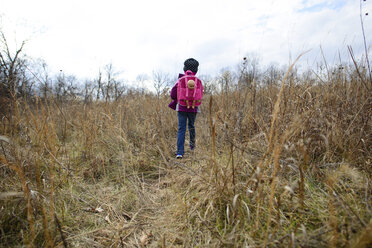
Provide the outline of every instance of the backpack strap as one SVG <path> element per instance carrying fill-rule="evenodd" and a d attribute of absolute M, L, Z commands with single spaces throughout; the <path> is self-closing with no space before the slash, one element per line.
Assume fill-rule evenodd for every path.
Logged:
<path fill-rule="evenodd" d="M 189 80 L 187 76 L 185 76 L 185 83 L 186 93 L 186 97 L 190 96 L 188 94 L 188 80 Z"/>
<path fill-rule="evenodd" d="M 196 76 L 195 78 L 194 82 L 195 80 L 195 85 L 193 97 L 195 98 L 197 91 L 199 87 L 198 88 L 199 84 L 198 79 Z"/>

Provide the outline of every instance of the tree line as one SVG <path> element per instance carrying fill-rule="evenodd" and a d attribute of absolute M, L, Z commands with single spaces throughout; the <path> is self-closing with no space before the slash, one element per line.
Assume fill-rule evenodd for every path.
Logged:
<path fill-rule="evenodd" d="M 72 75 L 65 74 L 62 70 L 56 75 L 50 75 L 46 62 L 40 59 L 29 58 L 24 52 L 25 41 L 12 52 L 4 33 L 0 32 L 0 105 L 2 117 L 11 110 L 16 101 L 21 98 L 31 102 L 35 97 L 46 99 L 52 97 L 58 102 L 63 103 L 72 100 L 80 100 L 86 103 L 97 101 L 111 102 L 120 100 L 131 95 L 146 95 L 158 97 L 168 94 L 171 86 L 176 82 L 177 78 L 160 70 L 154 71 L 151 76 L 144 74 L 138 75 L 136 79 L 136 87 L 128 85 L 121 77 L 121 72 L 115 68 L 111 62 L 98 71 L 97 76 L 93 79 L 81 80 Z M 249 54 L 233 69 L 228 68 L 222 69 L 216 76 L 204 75 L 199 76 L 203 82 L 205 94 L 221 93 L 226 94 L 232 91 L 247 87 L 253 92 L 259 87 L 265 87 L 269 85 L 279 85 L 282 78 L 286 71 L 286 67 L 273 64 L 263 67 L 259 65 L 259 56 L 255 54 Z M 291 73 L 289 83 L 299 82 L 322 83 L 340 79 L 345 80 L 353 76 L 361 77 L 361 73 L 366 75 L 366 66 L 356 67 L 358 66 L 342 64 L 331 66 L 324 63 L 318 65 L 316 69 L 310 69 L 300 72 L 296 67 Z M 146 86 L 146 82 L 150 82 L 154 88 L 151 92 Z"/>

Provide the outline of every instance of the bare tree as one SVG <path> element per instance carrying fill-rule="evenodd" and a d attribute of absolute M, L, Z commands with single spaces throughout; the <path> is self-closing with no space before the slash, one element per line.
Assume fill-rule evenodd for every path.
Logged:
<path fill-rule="evenodd" d="M 105 65 L 105 67 L 106 79 L 104 85 L 105 98 L 105 102 L 111 101 L 110 100 L 110 98 L 112 94 L 113 88 L 114 72 L 112 63 Z"/>
<path fill-rule="evenodd" d="M 63 102 L 64 98 L 64 97 L 66 94 L 66 87 L 65 76 L 63 72 L 61 71 L 59 75 L 57 75 L 56 80 L 56 84 L 54 86 L 54 92 L 56 96 L 56 98 L 59 102 Z"/>
<path fill-rule="evenodd" d="M 113 81 L 114 91 L 114 97 L 115 101 L 118 101 L 124 94 L 126 90 L 126 88 L 124 84 L 123 84 L 121 80 L 115 80 Z"/>
<path fill-rule="evenodd" d="M 155 70 L 157 71 L 153 71 L 152 75 L 154 88 L 155 88 L 156 96 L 159 98 L 162 92 L 164 92 L 165 88 L 170 85 L 171 82 L 169 74 L 159 70 Z"/>
<path fill-rule="evenodd" d="M 262 77 L 262 83 L 265 85 L 275 85 L 284 75 L 284 71 L 279 69 L 275 64 L 270 64 L 267 68 Z"/>
<path fill-rule="evenodd" d="M 113 63 L 110 63 L 105 66 L 106 79 L 104 82 L 105 102 L 109 101 L 113 99 L 116 101 L 120 99 L 125 92 L 125 88 L 121 80 L 118 79 L 118 75 L 119 76 L 121 72 L 116 70 L 112 64 Z"/>
<path fill-rule="evenodd" d="M 87 104 L 91 103 L 93 100 L 93 96 L 94 86 L 92 82 L 88 80 L 87 79 L 84 83 L 83 95 L 84 99 L 84 103 Z"/>
<path fill-rule="evenodd" d="M 41 63 L 41 67 L 42 71 L 38 74 L 41 75 L 37 78 L 40 78 L 42 80 L 39 85 L 39 89 L 42 97 L 46 100 L 49 96 L 51 92 L 51 83 L 49 77 L 47 63 L 46 65 L 45 61 L 40 61 Z"/>
<path fill-rule="evenodd" d="M 209 75 L 200 75 L 199 77 L 202 82 L 203 86 L 203 93 L 206 95 L 215 93 L 217 89 L 217 85 L 216 80 Z"/>
<path fill-rule="evenodd" d="M 102 74 L 101 70 L 99 70 L 98 77 L 95 81 L 96 85 L 97 84 L 96 88 L 97 88 L 96 96 L 96 100 L 98 100 L 99 102 L 101 94 L 103 95 L 103 87 L 102 78 Z"/>
<path fill-rule="evenodd" d="M 221 73 L 217 80 L 218 83 L 220 87 L 221 92 L 222 92 L 226 95 L 230 90 L 233 83 L 234 85 L 234 75 L 231 71 L 226 68 L 221 70 Z"/>
<path fill-rule="evenodd" d="M 70 75 L 66 77 L 66 87 L 65 98 L 66 96 L 68 100 L 72 100 L 76 99 L 76 98 L 78 94 L 77 82 L 77 78 L 73 75 Z"/>
<path fill-rule="evenodd" d="M 149 76 L 146 74 L 139 74 L 138 76 L 137 74 L 136 80 L 139 84 L 140 93 L 143 95 L 145 92 L 146 87 L 145 84 L 146 81 L 149 80 Z"/>
<path fill-rule="evenodd" d="M 16 89 L 17 95 L 16 93 L 17 97 L 21 97 L 25 100 L 29 100 L 33 97 L 34 93 L 34 85 L 36 85 L 38 83 L 35 78 L 30 78 L 28 72 L 24 69 L 27 67 L 22 67 L 21 71 L 20 69 L 17 76 L 19 84 L 17 86 L 17 91 Z M 26 62 L 27 61 L 23 62 L 26 63 Z"/>
<path fill-rule="evenodd" d="M 15 49 L 14 55 L 10 50 L 6 37 L 2 30 L 0 30 L 0 105 L 2 113 L 3 114 L 8 111 L 10 106 L 15 104 L 19 87 L 22 83 L 20 75 L 22 70 L 24 70 L 24 66 L 25 60 L 21 58 L 22 51 L 25 45 L 25 41 L 22 42 L 20 47 Z"/>

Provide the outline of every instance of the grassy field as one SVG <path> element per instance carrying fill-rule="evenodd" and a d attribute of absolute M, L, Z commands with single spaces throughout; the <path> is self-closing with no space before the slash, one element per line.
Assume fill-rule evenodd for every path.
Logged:
<path fill-rule="evenodd" d="M 159 97 L 143 94 L 128 95 L 116 102 L 90 102 L 72 101 L 60 102 L 53 98 L 28 101 L 18 100 L 13 106 L 12 115 L 2 120 L 0 142 L 0 247 L 271 247 L 367 247 L 372 244 L 371 198 L 372 152 L 372 104 L 371 85 L 356 75 L 353 69 L 347 69 L 330 74 L 327 80 L 294 77 L 290 72 L 280 83 L 260 85 L 254 83 L 231 85 L 219 91 L 206 95 L 196 122 L 197 147 L 195 151 L 186 150 L 185 159 L 175 160 L 177 124 L 176 112 L 167 107 L 170 100 L 166 94 Z"/>

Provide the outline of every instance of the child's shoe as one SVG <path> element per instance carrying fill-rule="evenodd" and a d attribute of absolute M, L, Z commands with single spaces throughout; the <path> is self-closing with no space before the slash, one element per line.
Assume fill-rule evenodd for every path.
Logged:
<path fill-rule="evenodd" d="M 176 159 L 182 159 L 183 157 L 183 155 L 177 154 L 176 157 Z"/>

